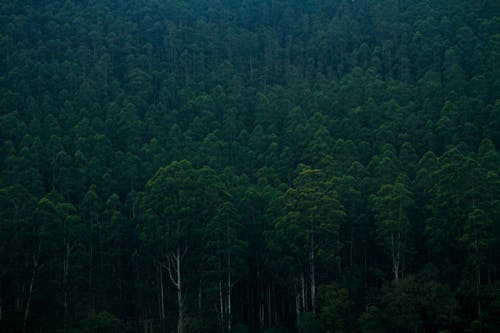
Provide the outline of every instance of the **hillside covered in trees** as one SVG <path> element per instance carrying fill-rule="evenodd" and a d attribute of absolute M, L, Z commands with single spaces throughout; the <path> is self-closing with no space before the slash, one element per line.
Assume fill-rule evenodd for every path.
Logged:
<path fill-rule="evenodd" d="M 10 0 L 0 4 L 0 332 L 138 332 L 305 333 L 500 332 L 500 4 L 494 0 L 64 0 Z"/>

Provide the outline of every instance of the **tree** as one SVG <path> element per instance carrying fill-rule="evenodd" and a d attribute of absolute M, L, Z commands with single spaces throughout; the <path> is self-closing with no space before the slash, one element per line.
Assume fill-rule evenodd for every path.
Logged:
<path fill-rule="evenodd" d="M 408 331 L 431 330 L 439 330 L 449 327 L 458 320 L 456 313 L 458 307 L 458 303 L 450 290 L 449 285 L 435 281 L 436 269 L 429 265 L 415 275 L 409 275 L 402 279 L 397 285 L 387 286 L 382 297 L 382 302 L 385 306 L 384 313 L 386 317 L 385 326 L 392 330 L 404 330 Z"/>
<path fill-rule="evenodd" d="M 316 313 L 316 290 L 317 286 L 316 275 L 316 265 L 317 257 L 324 257 L 330 262 L 338 260 L 340 245 L 338 237 L 339 224 L 345 215 L 343 208 L 338 200 L 333 184 L 328 182 L 320 170 L 305 168 L 294 181 L 294 187 L 289 189 L 283 196 L 284 205 L 283 214 L 276 223 L 277 231 L 283 230 L 286 234 L 295 258 L 299 276 L 302 286 L 302 295 L 297 297 L 302 299 L 302 308 L 297 303 L 297 312 L 308 309 L 310 304 L 312 313 Z M 304 269 L 308 266 L 309 277 L 309 299 L 305 299 L 306 290 L 304 288 Z"/>
<path fill-rule="evenodd" d="M 220 198 L 220 190 L 216 184 L 217 178 L 209 167 L 198 170 L 194 169 L 190 162 L 184 160 L 173 162 L 167 166 L 159 169 L 146 185 L 144 201 L 147 217 L 146 226 L 144 226 L 144 236 L 155 242 L 155 252 L 156 263 L 160 275 L 161 293 L 160 298 L 163 299 L 162 274 L 163 269 L 168 272 L 168 277 L 176 290 L 177 296 L 178 317 L 177 330 L 180 333 L 184 332 L 185 298 L 184 291 L 186 278 L 183 273 L 188 257 L 194 258 L 200 255 L 194 251 L 199 250 L 200 232 Z M 164 305 L 161 301 L 161 318 L 165 318 Z"/>
<path fill-rule="evenodd" d="M 195 181 L 196 177 L 195 172 L 190 162 L 185 161 L 173 162 L 168 166 L 159 169 L 146 186 L 146 205 L 158 221 L 158 229 L 153 231 L 160 236 L 160 252 L 163 247 L 165 252 L 157 254 L 161 261 L 159 270 L 167 269 L 170 280 L 177 292 L 178 319 L 177 332 L 182 333 L 184 329 L 184 316 L 183 279 L 182 271 L 184 260 L 189 248 L 190 229 L 196 228 L 195 221 L 197 202 L 195 193 L 196 189 Z"/>
<path fill-rule="evenodd" d="M 91 295 L 90 300 L 91 307 L 95 306 L 94 278 L 95 268 L 95 262 L 96 242 L 98 245 L 98 232 L 100 220 L 100 215 L 102 207 L 102 203 L 96 191 L 96 186 L 92 185 L 83 198 L 81 205 L 82 218 L 87 225 L 88 245 L 88 278 L 87 280 L 89 295 Z"/>
<path fill-rule="evenodd" d="M 3 286 L 10 288 L 2 288 L 0 293 L 3 317 L 7 318 L 6 323 L 1 323 L 2 327 L 7 327 L 19 331 L 28 329 L 27 322 L 31 309 L 31 299 L 35 280 L 31 286 L 29 296 L 30 300 L 28 305 L 26 294 L 26 287 L 36 276 L 39 267 L 37 260 L 35 269 L 32 255 L 39 253 L 37 244 L 33 242 L 34 237 L 33 214 L 37 207 L 37 202 L 25 188 L 19 185 L 15 185 L 0 189 L 0 256 L 2 263 L 0 270 L 0 280 Z"/>
<path fill-rule="evenodd" d="M 345 332 L 349 331 L 349 308 L 351 307 L 351 303 L 348 290 L 334 283 L 331 283 L 320 287 L 319 297 L 321 306 L 319 315 L 326 327 L 328 332 Z"/>
<path fill-rule="evenodd" d="M 123 247 L 126 241 L 127 219 L 121 211 L 121 203 L 117 194 L 112 193 L 106 201 L 106 207 L 102 214 L 101 221 L 99 228 L 99 245 L 100 271 L 99 269 L 101 295 L 104 296 L 103 304 L 112 304 L 122 302 L 120 299 L 124 299 L 125 277 L 124 252 Z"/>
<path fill-rule="evenodd" d="M 62 257 L 63 273 L 62 285 L 61 287 L 63 295 L 63 326 L 66 327 L 69 321 L 70 309 L 72 309 L 75 303 L 81 303 L 86 281 L 86 273 L 84 269 L 86 260 L 86 241 L 87 231 L 85 226 L 81 219 L 77 214 L 77 210 L 72 204 L 63 202 L 56 205 L 56 210 L 59 220 L 62 221 L 63 237 L 63 253 Z"/>
<path fill-rule="evenodd" d="M 464 226 L 464 231 L 460 240 L 464 243 L 467 248 L 468 258 L 469 263 L 475 272 L 475 295 L 477 307 L 477 316 L 481 317 L 481 271 L 486 262 L 490 246 L 493 244 L 494 240 L 493 225 L 487 214 L 481 209 L 475 208 L 468 216 Z"/>
<path fill-rule="evenodd" d="M 377 232 L 378 236 L 383 242 L 390 255 L 392 263 L 392 271 L 395 283 L 398 283 L 399 279 L 404 275 L 404 257 L 407 250 L 407 240 L 409 236 L 410 224 L 409 215 L 413 203 L 412 194 L 408 189 L 406 184 L 407 180 L 403 175 L 400 175 L 394 184 L 388 184 L 382 185 L 378 192 L 372 198 L 372 202 L 377 225 Z"/>
<path fill-rule="evenodd" d="M 46 279 L 41 279 L 43 271 L 50 271 L 58 261 L 60 253 L 61 243 L 59 238 L 61 234 L 61 228 L 54 204 L 46 196 L 38 201 L 34 215 L 32 231 L 29 235 L 31 241 L 30 252 L 32 260 L 29 269 L 30 275 L 27 283 L 27 287 L 24 311 L 23 332 L 28 330 L 28 324 L 32 310 L 32 306 L 35 299 L 35 290 L 38 289 L 37 284 L 44 285 L 46 291 L 55 277 L 49 275 Z M 45 309 L 40 312 L 48 314 Z M 49 290 L 54 294 L 57 290 Z"/>
<path fill-rule="evenodd" d="M 244 263 L 246 250 L 246 244 L 238 234 L 241 228 L 240 217 L 233 204 L 229 202 L 223 202 L 216 211 L 215 214 L 206 225 L 204 241 L 205 245 L 205 266 L 206 274 L 213 277 L 204 283 L 212 283 L 211 291 L 217 291 L 218 295 L 216 305 L 220 330 L 229 333 L 232 329 L 232 303 L 233 287 L 238 281 L 237 276 L 243 276 L 246 267 Z"/>

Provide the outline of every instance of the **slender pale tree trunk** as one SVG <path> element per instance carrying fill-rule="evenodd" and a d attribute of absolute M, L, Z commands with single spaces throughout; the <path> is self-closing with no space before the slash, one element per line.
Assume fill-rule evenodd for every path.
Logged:
<path fill-rule="evenodd" d="M 481 305 L 480 292 L 481 274 L 481 270 L 479 265 L 478 264 L 477 271 L 477 278 L 476 291 L 477 303 L 478 319 L 481 315 Z"/>
<path fill-rule="evenodd" d="M 68 296 L 68 286 L 69 267 L 71 248 L 70 241 L 66 239 L 65 241 L 66 245 L 65 258 L 63 265 L 63 270 L 64 270 L 63 274 L 64 290 L 64 304 L 63 302 L 64 309 L 63 324 L 66 329 L 67 319 L 67 317 L 69 305 Z"/>
<path fill-rule="evenodd" d="M 351 226 L 351 233 L 349 257 L 349 262 L 351 268 L 353 265 L 353 255 L 354 231 L 354 226 Z"/>
<path fill-rule="evenodd" d="M 219 316 L 220 326 L 222 330 L 225 325 L 224 322 L 224 304 L 222 286 L 222 280 L 219 280 L 219 312 L 220 314 Z"/>
<path fill-rule="evenodd" d="M 295 285 L 295 304 L 296 314 L 297 320 L 300 316 L 300 291 L 298 286 L 299 282 L 298 283 L 298 278 L 296 278 Z"/>
<path fill-rule="evenodd" d="M 263 302 L 260 302 L 259 309 L 259 319 L 261 331 L 265 328 L 265 313 L 264 306 Z"/>
<path fill-rule="evenodd" d="M 159 264 L 159 279 L 160 291 L 159 289 L 160 295 L 160 318 L 163 326 L 165 319 L 165 311 L 164 294 L 163 275 L 163 269 Z"/>
<path fill-rule="evenodd" d="M 307 311 L 306 304 L 306 298 L 305 285 L 305 281 L 303 273 L 301 271 L 301 279 L 302 297 L 302 309 L 303 311 Z"/>
<path fill-rule="evenodd" d="M 222 278 L 220 275 L 222 275 L 222 265 L 220 255 L 218 258 L 218 263 L 219 281 L 219 300 L 218 304 L 219 318 L 219 325 L 221 330 L 224 330 L 225 326 L 225 322 L 224 309 L 225 308 L 224 304 L 223 289 L 223 285 Z"/>
<path fill-rule="evenodd" d="M 265 321 L 264 298 L 263 294 L 264 292 L 263 281 L 261 272 L 259 270 L 258 275 L 258 296 L 257 294 L 258 300 L 258 307 L 259 321 L 259 325 L 260 331 L 263 331 L 265 327 Z"/>
<path fill-rule="evenodd" d="M 184 317 L 183 306 L 182 289 L 181 268 L 181 264 L 184 254 L 181 254 L 179 245 L 175 252 L 169 254 L 168 259 L 168 264 L 167 269 L 169 273 L 170 280 L 176 288 L 177 292 L 178 314 L 178 318 L 177 333 L 183 333 Z"/>
<path fill-rule="evenodd" d="M 199 281 L 198 292 L 198 311 L 201 312 L 202 308 L 202 282 L 201 277 Z"/>
<path fill-rule="evenodd" d="M 176 267 L 177 275 L 177 280 L 178 284 L 177 291 L 177 298 L 179 310 L 178 327 L 177 331 L 179 332 L 177 333 L 183 333 L 184 317 L 183 306 L 182 291 L 181 270 L 181 259 L 180 250 L 178 246 L 177 251 L 176 261 L 177 269 Z"/>
<path fill-rule="evenodd" d="M 33 257 L 33 269 L 28 291 L 27 301 L 26 302 L 24 319 L 23 324 L 23 333 L 25 333 L 27 329 L 27 322 L 29 317 L 31 301 L 31 297 L 33 292 L 34 285 L 36 274 L 38 270 L 39 266 L 39 258 L 41 250 L 41 245 L 42 243 L 40 239 L 38 245 L 36 252 Z"/>
<path fill-rule="evenodd" d="M 481 305 L 480 294 L 481 274 L 481 267 L 478 259 L 476 270 L 476 289 L 477 307 L 478 319 L 481 315 Z M 474 244 L 474 249 L 476 254 L 476 258 L 480 259 L 479 258 L 479 252 L 478 241 L 479 240 L 475 239 Z"/>
<path fill-rule="evenodd" d="M 92 288 L 93 262 L 93 250 L 92 231 L 92 227 L 91 225 L 90 232 L 90 242 L 89 261 L 89 279 L 88 283 L 89 285 L 89 290 L 93 289 Z"/>
<path fill-rule="evenodd" d="M 227 280 L 228 278 L 227 287 L 227 324 L 228 332 L 232 331 L 231 330 L 231 291 L 232 287 L 231 276 L 231 257 L 230 252 L 228 249 L 227 256 L 228 265 Z"/>
<path fill-rule="evenodd" d="M 394 279 L 396 283 L 398 283 L 399 277 L 399 250 L 396 249 L 397 246 L 396 246 L 394 238 L 394 233 L 391 233 L 391 253 L 393 265 L 393 269 Z"/>
<path fill-rule="evenodd" d="M 270 288 L 268 285 L 266 294 L 267 302 L 267 307 L 268 323 L 269 327 L 272 327 L 272 318 L 271 301 Z"/>
<path fill-rule="evenodd" d="M 315 265 L 314 244 L 314 238 L 315 237 L 311 236 L 310 245 L 310 269 L 311 289 L 311 300 L 312 310 L 313 314 L 315 314 L 316 308 L 316 294 L 315 273 Z"/>
<path fill-rule="evenodd" d="M 272 297 L 273 303 L 272 301 L 273 307 L 273 323 L 276 324 L 278 323 L 278 311 L 277 307 L 278 303 L 276 297 L 276 290 L 274 284 L 272 287 Z"/>

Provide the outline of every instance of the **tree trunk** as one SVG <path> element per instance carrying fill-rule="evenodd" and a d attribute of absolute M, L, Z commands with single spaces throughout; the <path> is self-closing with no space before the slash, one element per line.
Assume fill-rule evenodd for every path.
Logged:
<path fill-rule="evenodd" d="M 401 259 L 401 251 L 400 247 L 401 241 L 401 234 L 399 231 L 397 235 L 396 254 L 396 265 L 395 267 L 397 280 L 399 280 L 400 271 Z"/>
<path fill-rule="evenodd" d="M 298 286 L 298 280 L 297 278 L 295 285 L 295 304 L 296 314 L 297 320 L 300 316 L 300 292 Z"/>
<path fill-rule="evenodd" d="M 311 236 L 311 238 L 310 243 L 311 241 L 310 250 L 310 261 L 311 261 L 310 265 L 311 293 L 311 300 L 312 310 L 313 314 L 315 314 L 316 308 L 316 301 L 315 297 L 316 295 L 315 274 L 315 266 L 314 245 L 314 237 Z"/>
<path fill-rule="evenodd" d="M 89 276 L 88 280 L 89 290 L 92 295 L 92 289 L 93 269 L 93 259 L 94 261 L 93 254 L 93 226 L 92 219 L 90 219 L 90 230 L 89 241 L 90 245 L 89 258 Z"/>
<path fill-rule="evenodd" d="M 179 333 L 183 333 L 184 316 L 183 307 L 182 291 L 181 270 L 181 261 L 180 250 L 178 246 L 177 251 L 176 261 L 177 269 L 176 267 L 177 275 L 177 298 L 179 311 L 178 318 L 178 325 L 177 332 Z"/>
<path fill-rule="evenodd" d="M 260 330 L 263 331 L 265 327 L 265 317 L 264 304 L 261 302 L 260 301 L 259 308 L 259 314 Z"/>
<path fill-rule="evenodd" d="M 481 305 L 480 294 L 481 274 L 481 267 L 478 261 L 476 269 L 476 291 L 477 305 L 478 319 L 481 315 Z M 479 258 L 478 240 L 476 238 L 475 242 L 475 246 L 476 257 Z"/>
<path fill-rule="evenodd" d="M 227 276 L 228 280 L 227 285 L 227 324 L 228 332 L 232 331 L 231 330 L 231 288 L 232 290 L 231 281 L 231 258 L 229 250 L 227 254 L 228 265 L 228 269 Z"/>
<path fill-rule="evenodd" d="M 394 241 L 394 233 L 391 233 L 391 248 L 392 264 L 393 268 L 394 280 L 397 284 L 399 275 L 398 272 L 399 268 L 399 264 L 396 252 Z"/>
<path fill-rule="evenodd" d="M 33 260 L 33 270 L 29 286 L 27 299 L 25 308 L 25 312 L 23 324 L 23 333 L 25 333 L 27 329 L 27 323 L 29 315 L 30 308 L 31 302 L 31 296 L 32 296 L 35 279 L 36 274 L 38 270 L 38 263 L 39 257 L 41 250 L 41 240 L 39 240 L 37 251 L 34 255 Z"/>
<path fill-rule="evenodd" d="M 272 291 L 272 297 L 273 303 L 272 301 L 273 307 L 273 319 L 275 326 L 278 322 L 278 310 L 277 308 L 278 304 L 276 296 L 276 290 L 274 285 L 273 284 Z"/>
<path fill-rule="evenodd" d="M 180 247 L 178 246 L 175 252 L 168 255 L 168 264 L 167 269 L 169 273 L 170 280 L 176 288 L 177 292 L 178 316 L 177 333 L 183 333 L 184 318 L 183 305 L 182 290 L 181 267 L 181 262 L 183 257 L 185 253 L 181 255 L 180 251 Z"/>
<path fill-rule="evenodd" d="M 201 278 L 200 278 L 198 290 L 198 311 L 201 312 L 202 308 L 202 283 Z"/>
<path fill-rule="evenodd" d="M 481 275 L 481 271 L 480 266 L 478 266 L 477 271 L 477 283 L 476 290 L 477 304 L 478 318 L 480 318 L 481 314 L 481 306 L 480 291 Z"/>
<path fill-rule="evenodd" d="M 353 251 L 354 233 L 354 226 L 351 226 L 351 233 L 349 257 L 349 262 L 351 268 L 353 265 Z"/>
<path fill-rule="evenodd" d="M 303 311 L 307 311 L 306 304 L 305 285 L 305 281 L 303 273 L 301 271 L 301 278 L 302 296 L 302 309 Z"/>
<path fill-rule="evenodd" d="M 160 318 L 163 326 L 165 319 L 165 310 L 164 295 L 163 276 L 163 269 L 160 265 L 159 267 L 160 291 Z"/>
<path fill-rule="evenodd" d="M 220 327 L 222 331 L 224 327 L 224 304 L 223 297 L 222 284 L 222 280 L 219 280 L 219 317 Z"/>
<path fill-rule="evenodd" d="M 271 290 L 269 286 L 267 289 L 267 299 L 268 317 L 268 321 L 269 327 L 272 327 L 273 325 L 272 320 L 272 316 L 271 299 Z"/>
<path fill-rule="evenodd" d="M 225 329 L 224 303 L 223 292 L 223 287 L 222 278 L 219 274 L 219 305 L 218 303 L 219 314 L 218 318 L 219 322 L 219 326 L 221 330 L 221 331 Z M 221 274 L 222 266 L 220 257 L 218 257 L 218 271 L 220 275 Z"/>
<path fill-rule="evenodd" d="M 66 328 L 67 322 L 67 318 L 69 305 L 68 298 L 68 282 L 69 268 L 70 254 L 71 250 L 70 241 L 66 239 L 65 241 L 66 245 L 66 256 L 63 264 L 63 268 L 64 272 L 63 271 L 64 299 L 63 304 L 64 308 L 63 321 L 63 327 Z"/>

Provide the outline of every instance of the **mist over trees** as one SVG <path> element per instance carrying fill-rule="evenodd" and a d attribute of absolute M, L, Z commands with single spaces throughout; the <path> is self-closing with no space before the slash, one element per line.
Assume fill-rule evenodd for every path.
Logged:
<path fill-rule="evenodd" d="M 437 0 L 299 0 L 141 0 L 29 1 L 13 0 L 0 3 L 0 332 L 178 332 L 295 333 L 371 332 L 500 332 L 500 167 L 500 7 L 497 1 Z"/>

